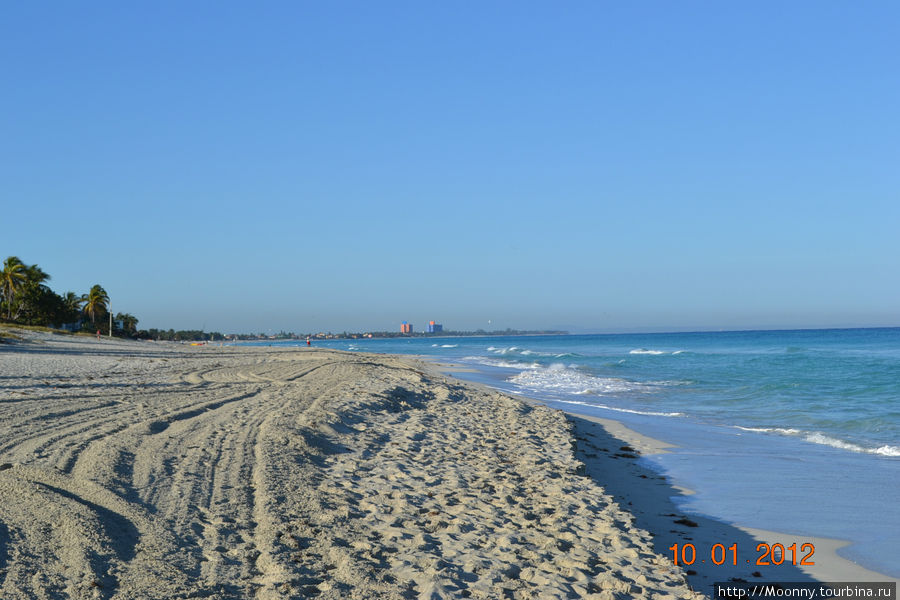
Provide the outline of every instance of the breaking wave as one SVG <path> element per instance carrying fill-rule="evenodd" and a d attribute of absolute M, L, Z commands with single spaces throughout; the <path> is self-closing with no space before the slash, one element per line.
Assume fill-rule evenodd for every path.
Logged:
<path fill-rule="evenodd" d="M 561 364 L 555 364 L 545 368 L 531 368 L 510 378 L 509 381 L 518 385 L 534 389 L 580 395 L 600 395 L 630 392 L 647 392 L 652 391 L 652 386 L 619 378 L 599 377 L 590 375 Z"/>
<path fill-rule="evenodd" d="M 462 359 L 462 361 L 493 367 L 520 369 L 537 369 L 541 367 L 538 363 L 532 362 L 530 363 L 512 360 L 497 359 L 488 357 L 476 356 L 469 356 Z"/>
<path fill-rule="evenodd" d="M 669 354 L 674 355 L 679 355 L 685 352 L 683 350 L 679 350 L 671 352 L 667 351 L 640 348 L 629 351 L 629 354 L 634 355 L 665 355 Z"/>
<path fill-rule="evenodd" d="M 598 403 L 590 403 L 571 400 L 558 400 L 558 402 L 592 407 L 596 408 L 600 408 L 612 411 L 642 415 L 670 417 L 680 417 L 684 416 L 684 413 L 678 412 L 666 412 L 644 411 L 610 406 Z"/>
<path fill-rule="evenodd" d="M 530 357 L 546 357 L 555 358 L 576 357 L 580 355 L 573 353 L 562 353 L 542 352 L 513 346 L 502 348 L 491 346 L 486 349 L 489 352 L 500 355 L 514 355 Z"/>
<path fill-rule="evenodd" d="M 879 455 L 893 457 L 900 457 L 900 446 L 885 445 L 875 448 L 869 448 L 832 437 L 819 432 L 807 432 L 793 428 L 761 427 L 750 427 L 734 426 L 741 430 L 762 433 L 773 433 L 786 436 L 801 437 L 808 442 L 832 447 L 853 452 Z"/>

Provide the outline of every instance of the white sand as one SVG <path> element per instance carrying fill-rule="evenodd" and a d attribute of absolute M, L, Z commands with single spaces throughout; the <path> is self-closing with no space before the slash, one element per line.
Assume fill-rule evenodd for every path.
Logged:
<path fill-rule="evenodd" d="M 850 542 L 814 536 L 777 532 L 727 523 L 711 518 L 681 513 L 676 502 L 678 497 L 693 494 L 692 490 L 677 485 L 650 468 L 637 457 L 670 451 L 672 445 L 643 435 L 614 420 L 575 413 L 566 413 L 573 426 L 576 458 L 586 466 L 586 473 L 635 517 L 634 524 L 650 533 L 655 551 L 670 558 L 674 556 L 672 545 L 692 544 L 697 553 L 693 564 L 683 566 L 693 589 L 709 594 L 715 582 L 727 582 L 733 579 L 754 582 L 790 581 L 797 582 L 896 582 L 896 578 L 870 570 L 836 553 Z M 779 543 L 786 549 L 795 546 L 794 554 L 787 550 L 783 564 L 763 564 L 772 561 L 764 556 L 764 550 L 756 550 L 761 543 L 771 547 Z M 466 370 L 466 366 L 450 363 L 429 363 L 432 369 L 441 373 L 458 373 Z M 722 564 L 715 564 L 711 552 L 718 543 L 729 549 L 724 557 L 720 550 L 716 557 Z M 725 478 L 739 477 L 740 473 L 722 473 Z M 523 401 L 537 406 L 540 402 L 522 397 Z M 471 384 L 484 391 L 491 389 L 481 384 Z M 810 554 L 805 544 L 812 544 L 814 552 Z"/>
<path fill-rule="evenodd" d="M 583 475 L 583 465 L 573 456 L 572 426 L 562 413 L 443 378 L 412 359 L 300 349 L 193 347 L 26 333 L 27 342 L 0 345 L 0 595 L 5 598 L 613 598 L 692 598 L 682 571 L 652 549 L 651 539 L 596 481 Z"/>

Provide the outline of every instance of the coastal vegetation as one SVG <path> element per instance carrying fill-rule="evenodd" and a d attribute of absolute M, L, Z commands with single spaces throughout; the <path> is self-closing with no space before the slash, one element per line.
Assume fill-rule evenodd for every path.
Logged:
<path fill-rule="evenodd" d="M 110 324 L 110 297 L 100 284 L 94 284 L 86 294 L 68 291 L 61 295 L 52 290 L 47 284 L 52 277 L 37 264 L 29 265 L 16 256 L 9 256 L 4 260 L 0 276 L 0 322 L 22 326 L 41 326 L 73 332 L 99 332 L 108 336 Z M 130 314 L 121 312 L 113 315 L 113 335 L 136 337 L 138 319 Z"/>
<path fill-rule="evenodd" d="M 4 259 L 0 277 L 0 323 L 21 326 L 41 326 L 75 333 L 79 332 L 108 335 L 111 321 L 114 335 L 139 339 L 178 341 L 258 340 L 263 339 L 278 340 L 314 338 L 319 339 L 340 339 L 418 337 L 504 336 L 517 335 L 560 335 L 568 332 L 552 330 L 521 330 L 509 329 L 493 331 L 455 331 L 402 333 L 397 331 L 388 331 L 327 333 L 322 332 L 295 333 L 282 331 L 277 334 L 230 334 L 226 336 L 219 332 L 207 332 L 200 330 L 138 329 L 138 318 L 131 314 L 119 312 L 110 318 L 110 296 L 101 285 L 95 284 L 84 294 L 68 291 L 60 295 L 46 284 L 52 277 L 37 264 L 27 264 L 15 255 Z"/>

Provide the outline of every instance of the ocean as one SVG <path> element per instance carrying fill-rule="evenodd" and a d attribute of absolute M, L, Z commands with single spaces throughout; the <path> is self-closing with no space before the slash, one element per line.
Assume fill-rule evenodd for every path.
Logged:
<path fill-rule="evenodd" d="M 567 411 L 616 419 L 637 431 L 676 446 L 670 452 L 641 458 L 676 483 L 697 493 L 677 498 L 681 511 L 716 518 L 729 524 L 851 541 L 839 554 L 875 571 L 900 578 L 900 367 L 900 328 L 595 335 L 408 338 L 318 341 L 313 344 L 347 350 L 419 355 L 434 360 L 454 362 L 467 367 L 454 375 L 539 400 Z"/>

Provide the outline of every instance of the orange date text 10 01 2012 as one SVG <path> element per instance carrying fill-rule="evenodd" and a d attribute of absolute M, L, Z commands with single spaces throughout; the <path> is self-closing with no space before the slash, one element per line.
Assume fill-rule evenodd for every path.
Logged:
<path fill-rule="evenodd" d="M 759 543 L 756 548 L 757 555 L 755 561 L 755 566 L 767 566 L 787 564 L 794 565 L 810 566 L 815 564 L 811 559 L 815 551 L 814 545 L 810 543 L 803 543 L 799 548 L 801 555 L 798 562 L 798 547 L 796 543 L 786 546 L 778 543 L 774 544 Z M 737 543 L 727 547 L 722 544 L 714 544 L 709 551 L 709 559 L 713 564 L 720 565 L 728 563 L 736 566 L 738 562 L 738 554 Z M 673 552 L 673 558 L 675 565 L 693 565 L 698 559 L 696 545 L 688 543 L 680 545 L 676 543 L 668 549 Z M 706 562 L 705 558 L 700 558 L 701 562 Z M 747 563 L 752 563 L 748 558 Z"/>

